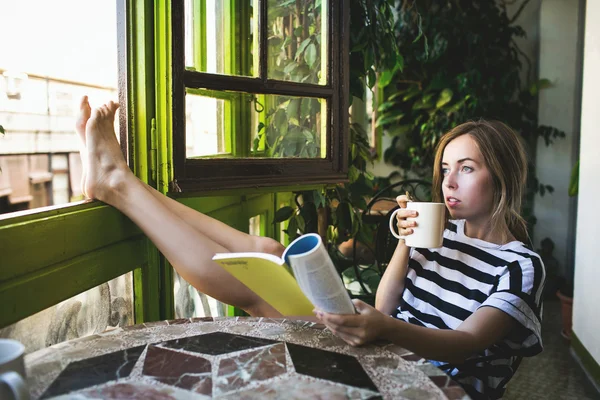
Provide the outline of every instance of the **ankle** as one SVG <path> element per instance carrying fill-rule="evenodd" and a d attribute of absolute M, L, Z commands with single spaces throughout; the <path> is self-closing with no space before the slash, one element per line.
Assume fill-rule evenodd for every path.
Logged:
<path fill-rule="evenodd" d="M 115 206 L 125 198 L 127 197 L 127 192 L 133 183 L 129 176 L 133 176 L 129 170 L 125 171 L 120 169 L 115 169 L 108 174 L 102 184 L 95 188 L 94 192 L 97 199 L 111 205 Z"/>

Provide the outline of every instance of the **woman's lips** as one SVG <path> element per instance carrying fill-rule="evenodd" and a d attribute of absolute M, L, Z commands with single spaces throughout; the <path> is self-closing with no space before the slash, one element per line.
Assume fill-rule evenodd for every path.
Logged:
<path fill-rule="evenodd" d="M 460 202 L 461 201 L 453 197 L 447 197 L 446 199 L 446 203 L 448 207 L 456 207 Z"/>

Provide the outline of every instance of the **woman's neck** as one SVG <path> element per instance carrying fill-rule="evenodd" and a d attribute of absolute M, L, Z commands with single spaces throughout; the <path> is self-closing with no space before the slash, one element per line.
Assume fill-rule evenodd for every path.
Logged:
<path fill-rule="evenodd" d="M 465 220 L 464 229 L 464 233 L 467 237 L 479 239 L 494 244 L 503 245 L 512 241 L 516 240 L 514 236 L 504 222 L 498 229 L 492 230 L 490 219 L 483 223 L 479 223 L 471 221 Z"/>

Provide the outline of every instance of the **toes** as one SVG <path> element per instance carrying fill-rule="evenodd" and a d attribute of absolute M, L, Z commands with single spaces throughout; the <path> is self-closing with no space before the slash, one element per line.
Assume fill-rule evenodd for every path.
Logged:
<path fill-rule="evenodd" d="M 76 122 L 75 127 L 77 132 L 81 134 L 85 132 L 85 127 L 90 117 L 91 113 L 91 108 L 87 96 L 83 96 L 80 102 L 80 108 L 79 115 Z"/>

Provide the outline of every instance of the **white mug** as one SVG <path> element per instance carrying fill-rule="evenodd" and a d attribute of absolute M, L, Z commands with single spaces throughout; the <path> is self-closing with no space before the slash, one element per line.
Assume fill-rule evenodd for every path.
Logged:
<path fill-rule="evenodd" d="M 4 399 L 25 400 L 29 400 L 30 396 L 25 379 L 24 352 L 24 346 L 18 341 L 10 339 L 0 339 L 0 398 Z"/>
<path fill-rule="evenodd" d="M 415 217 L 410 217 L 405 220 L 410 221 L 416 221 L 417 226 L 412 228 L 414 233 L 404 236 L 397 234 L 395 228 L 397 225 L 396 213 L 403 209 L 398 209 L 393 212 L 389 220 L 389 228 L 394 237 L 404 240 L 406 245 L 410 247 L 423 248 L 438 248 L 442 247 L 445 224 L 445 215 L 446 207 L 444 203 L 418 202 L 408 202 L 406 210 L 414 210 L 419 214 Z"/>

